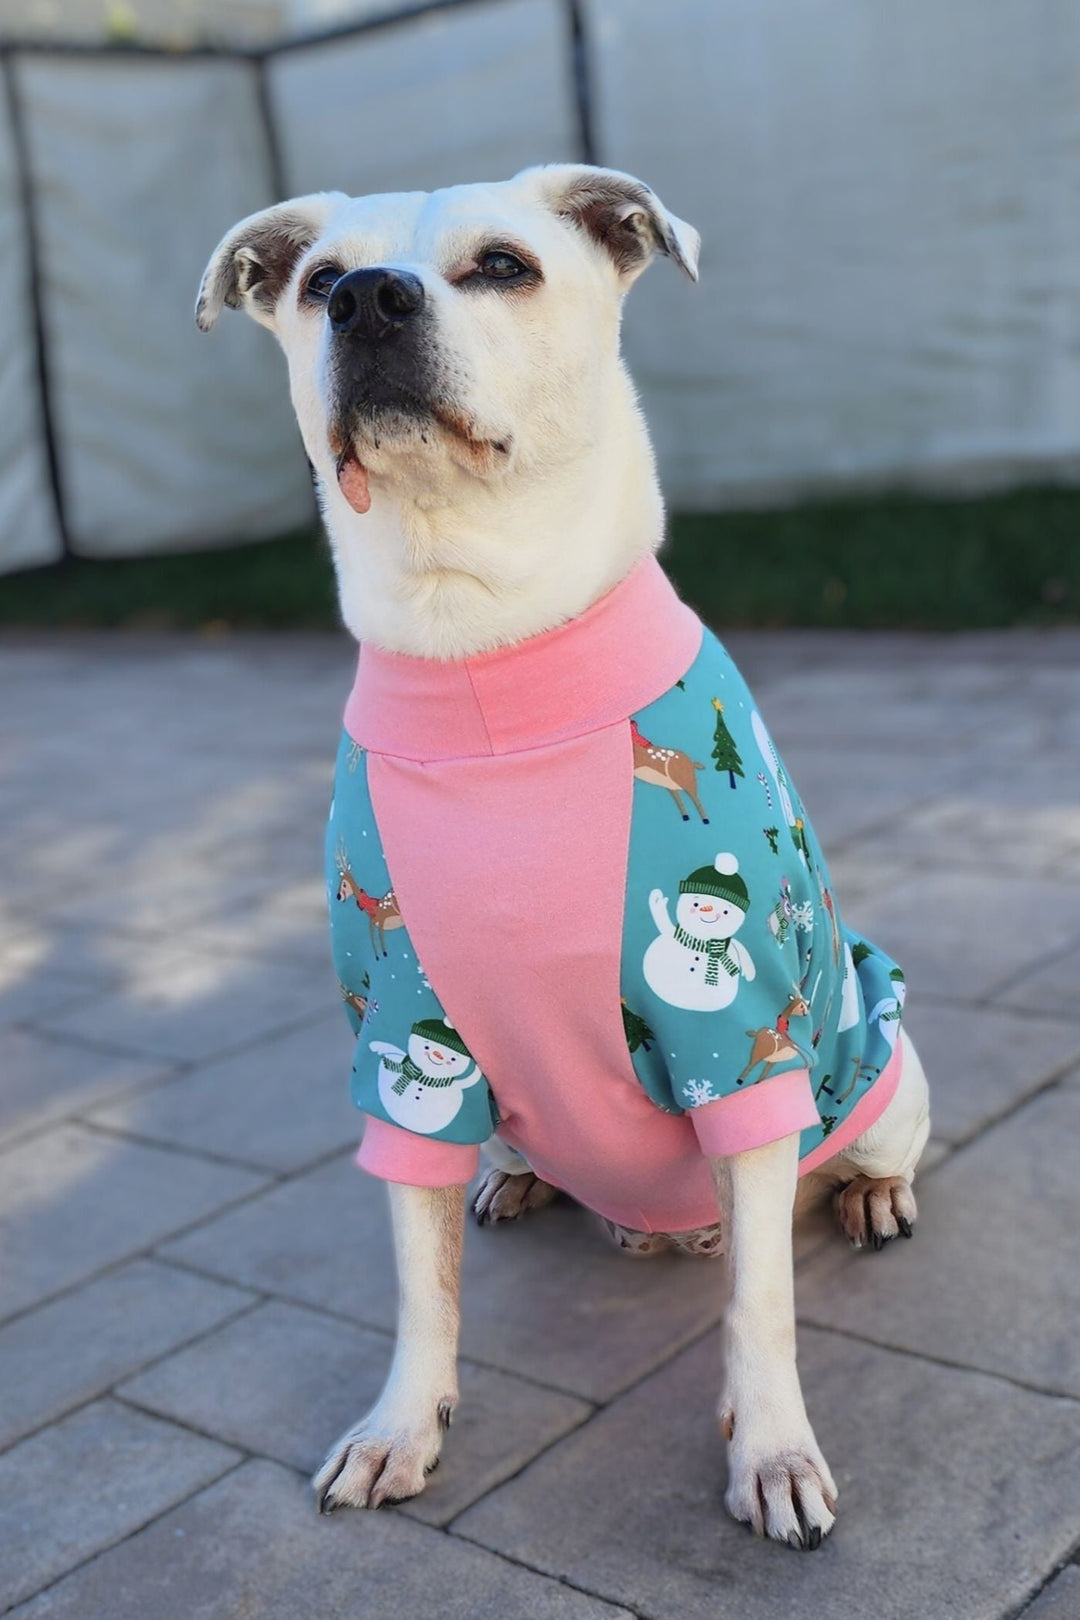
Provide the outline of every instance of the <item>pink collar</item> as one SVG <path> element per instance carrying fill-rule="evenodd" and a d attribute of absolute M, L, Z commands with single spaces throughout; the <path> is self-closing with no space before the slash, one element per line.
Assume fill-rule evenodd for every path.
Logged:
<path fill-rule="evenodd" d="M 557 742 L 621 721 L 661 695 L 686 673 L 700 649 L 701 621 L 678 597 L 656 560 L 650 557 L 577 618 L 512 646 L 458 660 L 435 660 L 388 652 L 365 643 L 360 649 L 356 679 L 345 709 L 344 726 L 353 740 L 374 752 L 420 761 L 505 754 Z"/>

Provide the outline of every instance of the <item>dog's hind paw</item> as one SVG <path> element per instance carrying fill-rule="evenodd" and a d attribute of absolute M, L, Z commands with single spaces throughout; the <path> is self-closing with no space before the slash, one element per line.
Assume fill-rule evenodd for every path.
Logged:
<path fill-rule="evenodd" d="M 543 1208 L 557 1196 L 557 1189 L 539 1178 L 530 1170 L 513 1175 L 500 1169 L 493 1168 L 488 1170 L 475 1195 L 472 1206 L 473 1212 L 478 1224 L 492 1224 L 499 1221 L 520 1219 L 527 1212 Z"/>
<path fill-rule="evenodd" d="M 841 1229 L 855 1248 L 870 1247 L 878 1251 L 899 1235 L 910 1238 L 917 1218 L 917 1206 L 910 1183 L 902 1177 L 871 1178 L 865 1175 L 859 1175 L 835 1194 L 835 1206 Z"/>
<path fill-rule="evenodd" d="M 382 1420 L 377 1410 L 344 1434 L 333 1446 L 312 1482 L 319 1513 L 327 1514 L 341 1507 L 375 1508 L 414 1497 L 423 1490 L 427 1477 L 438 1464 L 443 1432 L 449 1425 L 456 1400 L 447 1396 L 428 1423 L 406 1427 Z"/>

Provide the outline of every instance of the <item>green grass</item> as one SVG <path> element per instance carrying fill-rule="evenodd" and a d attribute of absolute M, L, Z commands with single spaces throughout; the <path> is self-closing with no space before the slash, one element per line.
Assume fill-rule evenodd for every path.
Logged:
<path fill-rule="evenodd" d="M 716 626 L 895 627 L 949 629 L 1080 622 L 1080 492 L 1046 488 L 966 501 L 890 497 L 811 504 L 787 511 L 675 516 L 666 563 L 686 596 Z M 323 536 L 308 532 L 258 545 L 132 561 L 69 561 L 57 566 L 0 579 L 0 625 L 81 626 L 320 628 L 337 625 L 334 580 Z"/>
<path fill-rule="evenodd" d="M 959 502 L 895 497 L 807 505 L 790 511 L 678 517 L 668 564 L 682 591 L 711 623 L 722 626 L 904 627 L 940 630 L 1080 622 L 1080 493 L 1050 488 Z"/>

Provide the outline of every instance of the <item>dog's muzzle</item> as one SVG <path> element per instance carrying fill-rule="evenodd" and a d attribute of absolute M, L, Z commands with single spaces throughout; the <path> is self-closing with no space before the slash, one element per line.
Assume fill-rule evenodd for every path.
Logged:
<path fill-rule="evenodd" d="M 375 266 L 346 273 L 333 285 L 326 304 L 330 332 L 334 403 L 331 443 L 337 454 L 337 479 L 342 493 L 355 511 L 366 512 L 371 504 L 367 472 L 356 451 L 355 437 L 361 431 L 378 449 L 381 437 L 394 437 L 430 420 L 431 371 L 429 334 L 430 316 L 422 281 L 409 271 Z"/>

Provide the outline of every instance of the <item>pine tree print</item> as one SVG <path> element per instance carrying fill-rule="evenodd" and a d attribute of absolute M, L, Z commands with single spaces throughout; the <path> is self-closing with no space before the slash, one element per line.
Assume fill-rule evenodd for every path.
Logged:
<path fill-rule="evenodd" d="M 719 699 L 713 698 L 712 703 L 716 713 L 716 724 L 714 734 L 714 744 L 711 756 L 716 763 L 716 770 L 729 775 L 729 784 L 732 789 L 736 788 L 735 776 L 745 776 L 741 759 L 731 734 L 723 717 L 724 706 Z"/>
<path fill-rule="evenodd" d="M 644 1019 L 632 1012 L 623 999 L 621 1003 L 624 1032 L 630 1053 L 634 1053 L 640 1048 L 649 1051 L 651 1041 L 655 1040 L 655 1035 Z"/>

